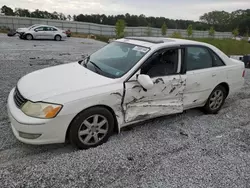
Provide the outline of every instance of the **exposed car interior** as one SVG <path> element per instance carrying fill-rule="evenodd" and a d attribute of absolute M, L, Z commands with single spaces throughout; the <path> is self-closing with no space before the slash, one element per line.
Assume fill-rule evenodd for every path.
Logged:
<path fill-rule="evenodd" d="M 144 64 L 141 70 L 141 73 L 149 75 L 151 78 L 153 77 L 169 75 L 174 74 L 177 72 L 178 62 L 178 49 L 171 49 L 155 55 L 148 61 Z"/>

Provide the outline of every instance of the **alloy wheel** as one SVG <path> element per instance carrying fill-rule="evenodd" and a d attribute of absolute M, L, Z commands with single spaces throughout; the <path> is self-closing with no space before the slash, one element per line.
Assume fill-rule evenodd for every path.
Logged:
<path fill-rule="evenodd" d="M 84 120 L 80 127 L 79 128 L 78 132 L 78 136 L 81 142 L 86 145 L 92 145 L 96 144 L 102 140 L 106 135 L 108 132 L 108 130 L 109 126 L 108 121 L 104 116 L 95 114 L 97 115 L 95 115 L 91 116 Z"/>
<path fill-rule="evenodd" d="M 220 108 L 221 104 L 222 105 L 224 95 L 223 97 L 223 91 L 219 90 L 216 90 L 216 92 L 215 90 L 210 98 L 209 102 L 209 106 L 211 110 L 215 110 L 219 108 Z"/>

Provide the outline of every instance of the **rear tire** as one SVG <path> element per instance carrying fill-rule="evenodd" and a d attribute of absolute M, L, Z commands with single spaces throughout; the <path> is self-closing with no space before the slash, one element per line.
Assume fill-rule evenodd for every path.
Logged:
<path fill-rule="evenodd" d="M 223 86 L 219 85 L 213 90 L 208 99 L 204 107 L 203 108 L 205 113 L 208 114 L 216 114 L 220 110 L 224 103 L 227 96 L 227 94 L 226 90 Z"/>
<path fill-rule="evenodd" d="M 30 34 L 28 34 L 24 37 L 28 40 L 33 40 L 33 36 Z"/>
<path fill-rule="evenodd" d="M 60 35 L 56 35 L 54 39 L 57 41 L 61 41 L 61 36 Z"/>
<path fill-rule="evenodd" d="M 112 134 L 113 133 L 114 125 L 114 118 L 111 112 L 105 108 L 101 107 L 93 107 L 82 112 L 76 116 L 70 125 L 69 130 L 69 141 L 79 149 L 86 149 L 100 145 L 106 142 Z"/>

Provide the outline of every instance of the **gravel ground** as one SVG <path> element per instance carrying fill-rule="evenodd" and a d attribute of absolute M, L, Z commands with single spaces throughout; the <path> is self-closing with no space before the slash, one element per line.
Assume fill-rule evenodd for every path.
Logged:
<path fill-rule="evenodd" d="M 51 41 L 22 41 L 15 37 L 10 39 L 5 35 L 0 35 L 0 140 L 0 188 L 21 187 L 89 187 L 132 187 L 160 187 L 169 188 L 176 187 L 235 188 L 250 188 L 250 115 L 249 111 L 250 103 L 250 71 L 247 71 L 245 87 L 239 92 L 227 99 L 226 103 L 218 115 L 205 115 L 198 110 L 191 110 L 184 114 L 161 118 L 134 126 L 118 135 L 114 135 L 107 143 L 99 147 L 83 151 L 77 151 L 69 145 L 64 144 L 41 146 L 31 146 L 18 142 L 12 134 L 5 107 L 8 93 L 20 77 L 32 71 L 46 67 L 81 59 L 83 55 L 91 52 L 104 45 L 104 43 L 85 39 L 70 38 L 66 41 L 57 42 Z"/>

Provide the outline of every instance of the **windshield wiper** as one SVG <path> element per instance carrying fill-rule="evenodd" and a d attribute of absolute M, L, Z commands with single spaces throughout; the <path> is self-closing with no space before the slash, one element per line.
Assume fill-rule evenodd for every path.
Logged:
<path fill-rule="evenodd" d="M 78 62 L 85 67 L 87 67 L 87 64 L 90 63 L 94 66 L 97 73 L 100 73 L 100 71 L 103 72 L 103 70 L 95 63 L 91 61 L 90 62 L 90 57 L 89 55 L 86 59 L 86 61 L 82 60 Z"/>
<path fill-rule="evenodd" d="M 79 60 L 78 63 L 83 66 L 86 67 L 88 66 L 86 66 L 87 64 L 89 59 L 89 55 L 86 59 Z M 86 60 L 87 60 L 87 61 L 86 62 Z"/>
<path fill-rule="evenodd" d="M 98 65 L 91 61 L 87 61 L 90 62 L 93 66 L 94 64 L 94 66 L 96 69 L 97 71 L 97 69 L 101 71 L 102 73 L 103 71 L 102 70 Z M 86 62 L 86 64 L 87 64 L 87 63 Z"/>

